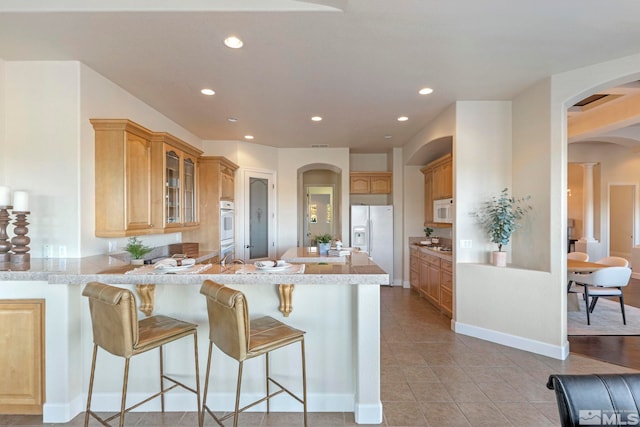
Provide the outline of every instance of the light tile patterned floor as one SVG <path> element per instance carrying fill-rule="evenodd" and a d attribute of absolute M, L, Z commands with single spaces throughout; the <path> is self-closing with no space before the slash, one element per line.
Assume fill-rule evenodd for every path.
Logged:
<path fill-rule="evenodd" d="M 381 287 L 381 382 L 384 419 L 381 425 L 398 427 L 421 426 L 445 427 L 450 426 L 559 426 L 554 393 L 545 387 L 548 376 L 553 373 L 577 373 L 630 372 L 636 371 L 575 355 L 561 361 L 494 344 L 481 340 L 453 333 L 450 328 L 450 321 L 414 292 L 397 287 Z M 195 413 L 133 413 L 126 416 L 126 426 L 197 426 Z M 298 413 L 248 413 L 241 415 L 239 425 L 244 426 L 302 426 L 302 415 Z M 355 426 L 353 413 L 310 413 L 308 425 L 322 427 Z M 42 426 L 41 417 L 35 416 L 0 416 L 0 426 Z M 79 426 L 83 424 L 83 414 L 66 424 L 50 424 L 54 426 Z M 211 418 L 207 418 L 206 426 L 216 425 Z M 93 420 L 90 425 L 100 425 Z"/>

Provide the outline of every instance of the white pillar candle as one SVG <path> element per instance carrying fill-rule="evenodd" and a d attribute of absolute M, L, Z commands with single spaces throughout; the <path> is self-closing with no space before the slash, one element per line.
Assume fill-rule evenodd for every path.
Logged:
<path fill-rule="evenodd" d="M 13 211 L 20 212 L 29 212 L 28 199 L 28 193 L 24 191 L 15 191 L 13 195 Z"/>
<path fill-rule="evenodd" d="M 11 205 L 10 194 L 10 188 L 6 186 L 0 186 L 0 206 L 9 206 Z"/>

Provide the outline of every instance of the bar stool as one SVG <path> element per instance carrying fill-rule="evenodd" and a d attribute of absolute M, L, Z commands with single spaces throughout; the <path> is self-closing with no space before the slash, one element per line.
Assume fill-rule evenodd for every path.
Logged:
<path fill-rule="evenodd" d="M 85 286 L 82 295 L 88 297 L 92 323 L 94 347 L 84 426 L 88 426 L 90 414 L 104 425 L 109 426 L 108 422 L 120 416 L 119 426 L 124 427 L 124 415 L 131 410 L 159 396 L 161 397 L 161 408 L 164 413 L 164 394 L 179 386 L 195 394 L 197 399 L 199 427 L 202 420 L 200 409 L 200 393 L 197 344 L 197 325 L 160 315 L 152 316 L 138 321 L 135 298 L 131 291 L 97 282 L 90 282 Z M 98 347 L 114 355 L 125 358 L 125 362 L 120 412 L 104 420 L 91 410 L 91 402 Z M 160 387 L 161 391 L 127 408 L 126 399 L 130 357 L 159 347 L 160 359 Z M 163 370 L 163 345 L 188 336 L 193 336 L 194 342 L 196 385 L 194 389 L 166 375 Z M 170 381 L 174 384 L 165 389 L 164 380 Z"/>
<path fill-rule="evenodd" d="M 262 402 L 267 401 L 267 414 L 269 410 L 269 399 L 281 393 L 285 392 L 298 401 L 303 404 L 304 418 L 304 425 L 307 426 L 307 399 L 304 336 L 305 332 L 291 327 L 271 317 L 267 316 L 249 321 L 248 304 L 243 293 L 206 279 L 202 286 L 200 292 L 207 297 L 207 305 L 210 330 L 209 334 L 210 340 L 203 400 L 201 414 L 204 419 L 206 410 L 221 427 L 224 420 L 232 416 L 234 417 L 234 427 L 238 426 L 238 414 Z M 234 412 L 218 419 L 206 403 L 212 357 L 213 343 L 227 355 L 239 362 Z M 301 342 L 303 393 L 302 400 L 271 377 L 269 373 L 269 352 L 296 342 Z M 266 388 L 266 396 L 241 408 L 239 406 L 243 361 L 265 354 Z M 270 381 L 281 389 L 270 394 Z"/>

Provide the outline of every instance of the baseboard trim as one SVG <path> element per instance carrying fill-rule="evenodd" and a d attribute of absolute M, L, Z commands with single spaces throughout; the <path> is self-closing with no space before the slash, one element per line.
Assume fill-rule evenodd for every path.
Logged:
<path fill-rule="evenodd" d="M 569 345 L 568 341 L 562 346 L 557 346 L 542 342 L 505 333 L 459 322 L 454 322 L 454 332 L 470 336 L 503 345 L 561 360 L 565 360 L 569 354 Z"/>
<path fill-rule="evenodd" d="M 43 406 L 43 423 L 65 423 L 70 421 L 80 413 L 84 411 L 86 407 L 86 396 L 78 396 L 67 403 L 61 403 L 57 404 L 53 403 L 45 403 Z"/>

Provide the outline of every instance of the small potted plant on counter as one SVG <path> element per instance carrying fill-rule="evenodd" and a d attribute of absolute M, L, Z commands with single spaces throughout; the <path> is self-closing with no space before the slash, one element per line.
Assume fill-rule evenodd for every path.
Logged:
<path fill-rule="evenodd" d="M 143 244 L 142 241 L 135 236 L 129 238 L 128 243 L 125 249 L 131 256 L 131 264 L 138 265 L 144 264 L 144 255 L 152 251 L 152 248 Z"/>
<path fill-rule="evenodd" d="M 501 249 L 508 244 L 512 235 L 516 229 L 520 227 L 518 220 L 522 219 L 528 211 L 532 210 L 531 205 L 525 205 L 525 202 L 530 199 L 530 195 L 519 199 L 509 195 L 507 188 L 504 188 L 498 196 L 493 196 L 478 213 L 479 218 L 490 238 L 491 242 L 498 245 L 498 251 L 492 252 L 492 264 L 496 266 L 506 266 L 506 253 Z"/>
<path fill-rule="evenodd" d="M 322 255 L 327 255 L 331 244 L 332 238 L 331 234 L 327 233 L 316 235 L 315 239 L 318 246 L 319 254 Z"/>

